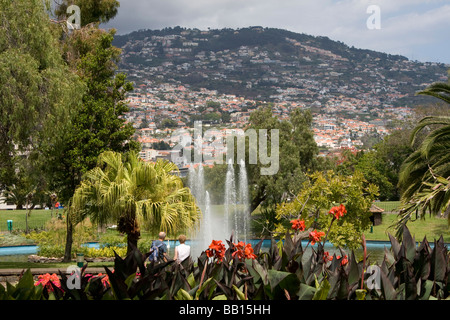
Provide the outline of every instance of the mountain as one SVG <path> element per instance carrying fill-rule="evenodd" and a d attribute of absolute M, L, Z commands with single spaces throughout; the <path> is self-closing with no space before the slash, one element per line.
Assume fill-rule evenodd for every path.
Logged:
<path fill-rule="evenodd" d="M 204 88 L 227 94 L 232 94 L 250 99 L 279 102 L 299 101 L 317 108 L 338 104 L 345 99 L 359 100 L 365 108 L 377 107 L 386 107 L 411 106 L 434 101 L 428 97 L 415 96 L 416 92 L 437 81 L 447 81 L 447 70 L 449 66 L 438 63 L 411 61 L 403 56 L 350 47 L 341 42 L 332 40 L 326 37 L 317 37 L 274 28 L 252 27 L 236 29 L 199 30 L 177 27 L 158 30 L 141 30 L 125 35 L 115 35 L 114 45 L 122 48 L 122 60 L 119 67 L 128 74 L 130 79 L 138 84 L 150 80 L 187 85 L 194 90 Z"/>

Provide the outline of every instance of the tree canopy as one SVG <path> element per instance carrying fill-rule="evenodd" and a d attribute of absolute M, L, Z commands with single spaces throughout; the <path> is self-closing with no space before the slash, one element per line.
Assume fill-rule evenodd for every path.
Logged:
<path fill-rule="evenodd" d="M 60 123 L 65 122 L 71 111 L 78 106 L 83 92 L 83 84 L 77 76 L 71 72 L 64 62 L 59 44 L 48 18 L 42 1 L 34 0 L 15 2 L 4 0 L 0 2 L 0 15 L 3 22 L 0 26 L 0 119 L 0 188 L 13 185 L 18 183 L 15 173 L 20 161 L 27 157 L 30 151 L 37 148 L 53 136 Z"/>
<path fill-rule="evenodd" d="M 347 211 L 343 218 L 338 220 L 328 236 L 328 239 L 337 247 L 348 247 L 352 249 L 360 247 L 361 241 L 361 237 L 363 232 L 368 229 L 371 223 L 370 218 L 371 214 L 369 211 L 373 201 L 378 192 L 378 188 L 374 185 L 367 182 L 362 174 L 357 171 L 352 175 L 348 176 L 334 173 L 332 170 L 325 172 L 317 172 L 307 175 L 307 179 L 303 184 L 300 192 L 292 197 L 292 201 L 286 201 L 277 206 L 277 215 L 278 219 L 302 219 L 307 226 L 313 226 L 314 229 L 325 231 L 333 217 L 329 214 L 329 210 L 334 206 L 344 204 Z M 286 233 L 281 223 L 276 230 L 282 234 Z"/>
<path fill-rule="evenodd" d="M 155 163 L 145 162 L 141 160 L 136 152 L 130 152 L 126 157 L 117 152 L 107 151 L 98 156 L 98 166 L 87 172 L 80 186 L 74 193 L 71 212 L 75 217 L 75 221 L 84 219 L 84 217 L 89 216 L 101 225 L 110 222 L 117 223 L 119 232 L 127 233 L 128 241 L 128 251 L 131 251 L 133 245 L 137 247 L 141 227 L 154 232 L 164 231 L 171 232 L 182 230 L 195 230 L 201 218 L 201 214 L 189 189 L 183 186 L 182 180 L 175 172 L 179 169 L 171 162 L 160 160 Z"/>
<path fill-rule="evenodd" d="M 284 200 L 290 195 L 299 191 L 301 184 L 305 179 L 304 173 L 317 167 L 316 155 L 318 154 L 318 148 L 313 137 L 312 126 L 312 115 L 308 110 L 304 111 L 300 109 L 294 110 L 290 116 L 289 120 L 280 121 L 272 112 L 271 106 L 266 106 L 258 109 L 251 113 L 250 117 L 250 121 L 248 129 L 267 129 L 269 133 L 271 129 L 279 129 L 279 172 L 273 175 L 261 175 L 260 169 L 263 165 L 259 162 L 254 165 L 249 163 L 248 168 L 249 183 L 252 201 L 251 206 L 252 211 L 261 204 L 264 206 L 276 205 Z"/>

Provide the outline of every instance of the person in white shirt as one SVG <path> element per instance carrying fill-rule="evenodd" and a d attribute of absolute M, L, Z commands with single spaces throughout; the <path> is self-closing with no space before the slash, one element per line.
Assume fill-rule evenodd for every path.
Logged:
<path fill-rule="evenodd" d="M 180 243 L 181 244 L 175 247 L 175 251 L 174 260 L 175 260 L 179 263 L 180 263 L 184 260 L 190 256 L 190 246 L 185 244 L 186 238 L 186 236 L 184 235 L 180 235 L 178 239 Z"/>

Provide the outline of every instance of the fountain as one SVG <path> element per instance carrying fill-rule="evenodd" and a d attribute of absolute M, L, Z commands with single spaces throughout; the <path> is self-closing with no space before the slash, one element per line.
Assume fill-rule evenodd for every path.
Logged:
<path fill-rule="evenodd" d="M 248 181 L 245 163 L 242 159 L 239 165 L 239 170 L 238 179 L 236 179 L 234 165 L 229 160 L 225 181 L 225 189 L 223 211 L 213 207 L 211 203 L 209 192 L 205 190 L 204 172 L 202 164 L 198 164 L 196 170 L 192 164 L 189 168 L 188 184 L 192 192 L 203 215 L 201 224 L 195 238 L 195 245 L 191 248 L 193 257 L 199 254 L 208 247 L 212 240 L 221 240 L 225 243 L 234 231 L 233 242 L 242 241 L 247 242 L 248 233 L 250 229 L 249 221 L 249 200 Z"/>
<path fill-rule="evenodd" d="M 202 164 L 198 164 L 196 170 L 192 164 L 189 168 L 188 184 L 192 194 L 193 194 L 196 199 L 197 205 L 201 210 L 203 217 L 199 228 L 196 233 L 195 239 L 191 244 L 191 253 L 192 257 L 196 257 L 200 255 L 203 250 L 207 249 L 212 240 L 222 240 L 225 244 L 225 239 L 229 239 L 229 232 L 218 227 L 224 224 L 223 221 L 223 217 L 217 212 L 215 212 L 211 204 L 210 196 L 209 192 L 205 190 L 204 172 Z"/>
<path fill-rule="evenodd" d="M 228 162 L 228 167 L 226 175 L 225 185 L 224 206 L 224 231 L 231 235 L 231 230 L 235 230 L 235 236 L 236 234 L 237 226 L 237 222 L 235 218 L 236 206 L 236 195 L 235 176 L 234 167 L 230 159 Z"/>
<path fill-rule="evenodd" d="M 239 235 L 242 241 L 247 242 L 247 234 L 250 228 L 249 195 L 247 174 L 245 164 L 245 162 L 242 158 L 239 165 L 240 166 L 239 177 L 239 199 L 240 209 L 237 214 L 239 215 L 240 224 L 237 224 L 242 226 L 242 231 L 241 229 Z"/>

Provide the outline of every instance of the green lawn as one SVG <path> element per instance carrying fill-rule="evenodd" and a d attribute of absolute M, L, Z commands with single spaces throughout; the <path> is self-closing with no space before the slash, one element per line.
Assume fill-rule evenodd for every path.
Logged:
<path fill-rule="evenodd" d="M 13 230 L 25 230 L 26 222 L 26 210 L 0 210 L 0 232 L 8 230 L 7 225 L 7 220 L 13 220 Z M 51 219 L 51 210 L 36 209 L 31 211 L 31 214 L 28 218 L 28 225 L 29 229 L 40 229 L 44 227 L 46 222 Z M 54 215 L 58 212 L 62 214 L 63 210 L 59 209 L 54 211 Z"/>
<path fill-rule="evenodd" d="M 438 218 L 434 216 L 428 216 L 423 220 L 410 221 L 406 224 L 412 234 L 415 238 L 416 241 L 422 241 L 425 235 L 427 236 L 427 240 L 431 243 L 434 239 L 438 239 L 442 234 L 446 243 L 450 243 L 450 229 L 448 226 L 448 220 L 445 218 Z M 395 231 L 391 228 L 388 227 L 397 221 L 397 214 L 383 214 L 382 220 L 382 224 L 373 227 L 373 233 L 368 232 L 364 233 L 367 240 L 389 240 L 388 233 L 394 235 Z"/>

